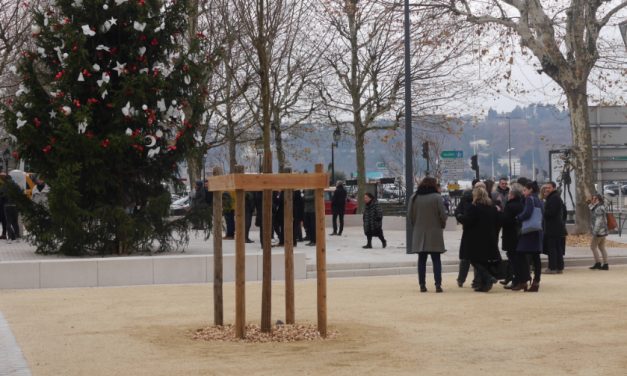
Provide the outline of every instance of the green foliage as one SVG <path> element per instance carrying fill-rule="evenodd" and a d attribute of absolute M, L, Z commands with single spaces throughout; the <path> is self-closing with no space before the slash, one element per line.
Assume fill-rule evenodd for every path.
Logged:
<path fill-rule="evenodd" d="M 4 112 L 9 131 L 16 139 L 16 150 L 34 171 L 44 178 L 51 188 L 48 209 L 24 202 L 21 206 L 27 219 L 34 241 L 40 252 L 61 252 L 68 255 L 99 254 L 160 250 L 167 250 L 187 239 L 185 219 L 168 222 L 170 196 L 165 186 L 179 182 L 177 162 L 196 148 L 201 140 L 196 133 L 206 89 L 199 85 L 208 73 L 206 65 L 217 58 L 200 52 L 202 38 L 185 39 L 186 27 L 187 1 L 135 0 L 57 0 L 54 6 L 35 12 L 36 26 L 33 31 L 35 50 L 23 54 L 18 70 L 23 82 L 12 107 Z"/>

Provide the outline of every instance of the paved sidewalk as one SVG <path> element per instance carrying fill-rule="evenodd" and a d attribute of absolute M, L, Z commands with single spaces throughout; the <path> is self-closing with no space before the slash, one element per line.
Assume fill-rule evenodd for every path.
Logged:
<path fill-rule="evenodd" d="M 1 311 L 0 314 L 0 375 L 5 376 L 30 376 L 31 374 L 22 352 L 14 337 L 10 328 Z"/>
<path fill-rule="evenodd" d="M 356 218 L 351 218 L 351 222 L 344 230 L 343 236 L 328 236 L 332 231 L 331 227 L 327 225 L 327 262 L 329 270 L 338 269 L 366 269 L 376 267 L 406 267 L 415 266 L 418 257 L 406 254 L 404 218 L 390 218 L 386 217 L 384 221 L 384 231 L 388 244 L 387 248 L 383 249 L 378 239 L 373 239 L 373 249 L 362 249 L 366 241 L 362 228 L 356 225 L 360 221 Z M 33 246 L 23 241 L 16 243 L 9 244 L 4 240 L 0 240 L 0 262 L 11 261 L 40 260 L 52 260 L 69 257 L 58 255 L 47 256 L 36 254 Z M 461 227 L 452 225 L 450 230 L 444 231 L 445 244 L 448 250 L 442 257 L 443 265 L 456 264 L 458 260 L 458 252 L 461 235 Z M 186 255 L 200 255 L 213 253 L 213 237 L 206 241 L 200 233 L 192 236 L 189 244 L 181 253 L 153 254 L 154 257 L 173 254 Z M 567 247 L 566 260 L 592 260 L 591 251 L 586 247 Z M 610 235 L 609 239 L 626 243 L 624 248 L 607 248 L 610 258 L 627 258 L 627 236 Z M 306 252 L 307 266 L 312 269 L 315 264 L 316 250 L 315 246 L 307 246 L 303 242 L 297 244 L 296 251 Z M 262 253 L 259 241 L 259 233 L 254 226 L 251 232 L 251 238 L 256 242 L 246 245 L 246 253 Z M 235 247 L 233 240 L 223 240 L 223 250 L 225 254 L 234 253 Z M 274 248 L 278 251 L 282 248 Z"/>

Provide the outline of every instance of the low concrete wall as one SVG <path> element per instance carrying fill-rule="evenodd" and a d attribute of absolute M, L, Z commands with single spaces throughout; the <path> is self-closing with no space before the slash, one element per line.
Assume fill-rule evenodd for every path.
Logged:
<path fill-rule="evenodd" d="M 213 282 L 213 255 L 174 255 L 170 256 L 124 257 L 99 259 L 79 259 L 0 262 L 0 289 L 18 289 L 119 286 L 161 284 L 202 283 Z M 246 281 L 261 281 L 263 273 L 262 253 L 246 254 Z M 273 280 L 283 280 L 285 273 L 284 253 L 272 253 Z M 223 259 L 223 273 L 224 282 L 232 282 L 235 278 L 235 258 L 233 254 L 224 254 Z M 296 279 L 306 279 L 306 257 L 304 252 L 294 252 L 294 273 Z"/>

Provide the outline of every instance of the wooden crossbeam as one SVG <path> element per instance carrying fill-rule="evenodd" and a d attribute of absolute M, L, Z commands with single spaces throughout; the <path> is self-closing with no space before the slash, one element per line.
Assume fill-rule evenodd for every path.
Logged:
<path fill-rule="evenodd" d="M 208 177 L 208 187 L 209 191 L 232 191 L 238 189 L 246 191 L 278 190 L 291 189 L 313 189 L 328 188 L 329 174 L 325 173 L 310 173 L 306 174 L 234 174 Z"/>

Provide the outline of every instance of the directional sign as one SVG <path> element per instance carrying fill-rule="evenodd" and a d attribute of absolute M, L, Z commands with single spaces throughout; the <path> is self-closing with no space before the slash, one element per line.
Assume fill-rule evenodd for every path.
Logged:
<path fill-rule="evenodd" d="M 442 159 L 452 159 L 463 158 L 463 151 L 457 150 L 450 150 L 446 151 L 442 151 L 440 155 Z"/>
<path fill-rule="evenodd" d="M 442 151 L 440 154 L 441 158 L 440 163 L 442 174 L 442 180 L 448 181 L 457 180 L 463 179 L 464 172 L 466 167 L 466 164 L 463 158 L 463 151 L 459 150 L 450 150 L 446 151 Z"/>

